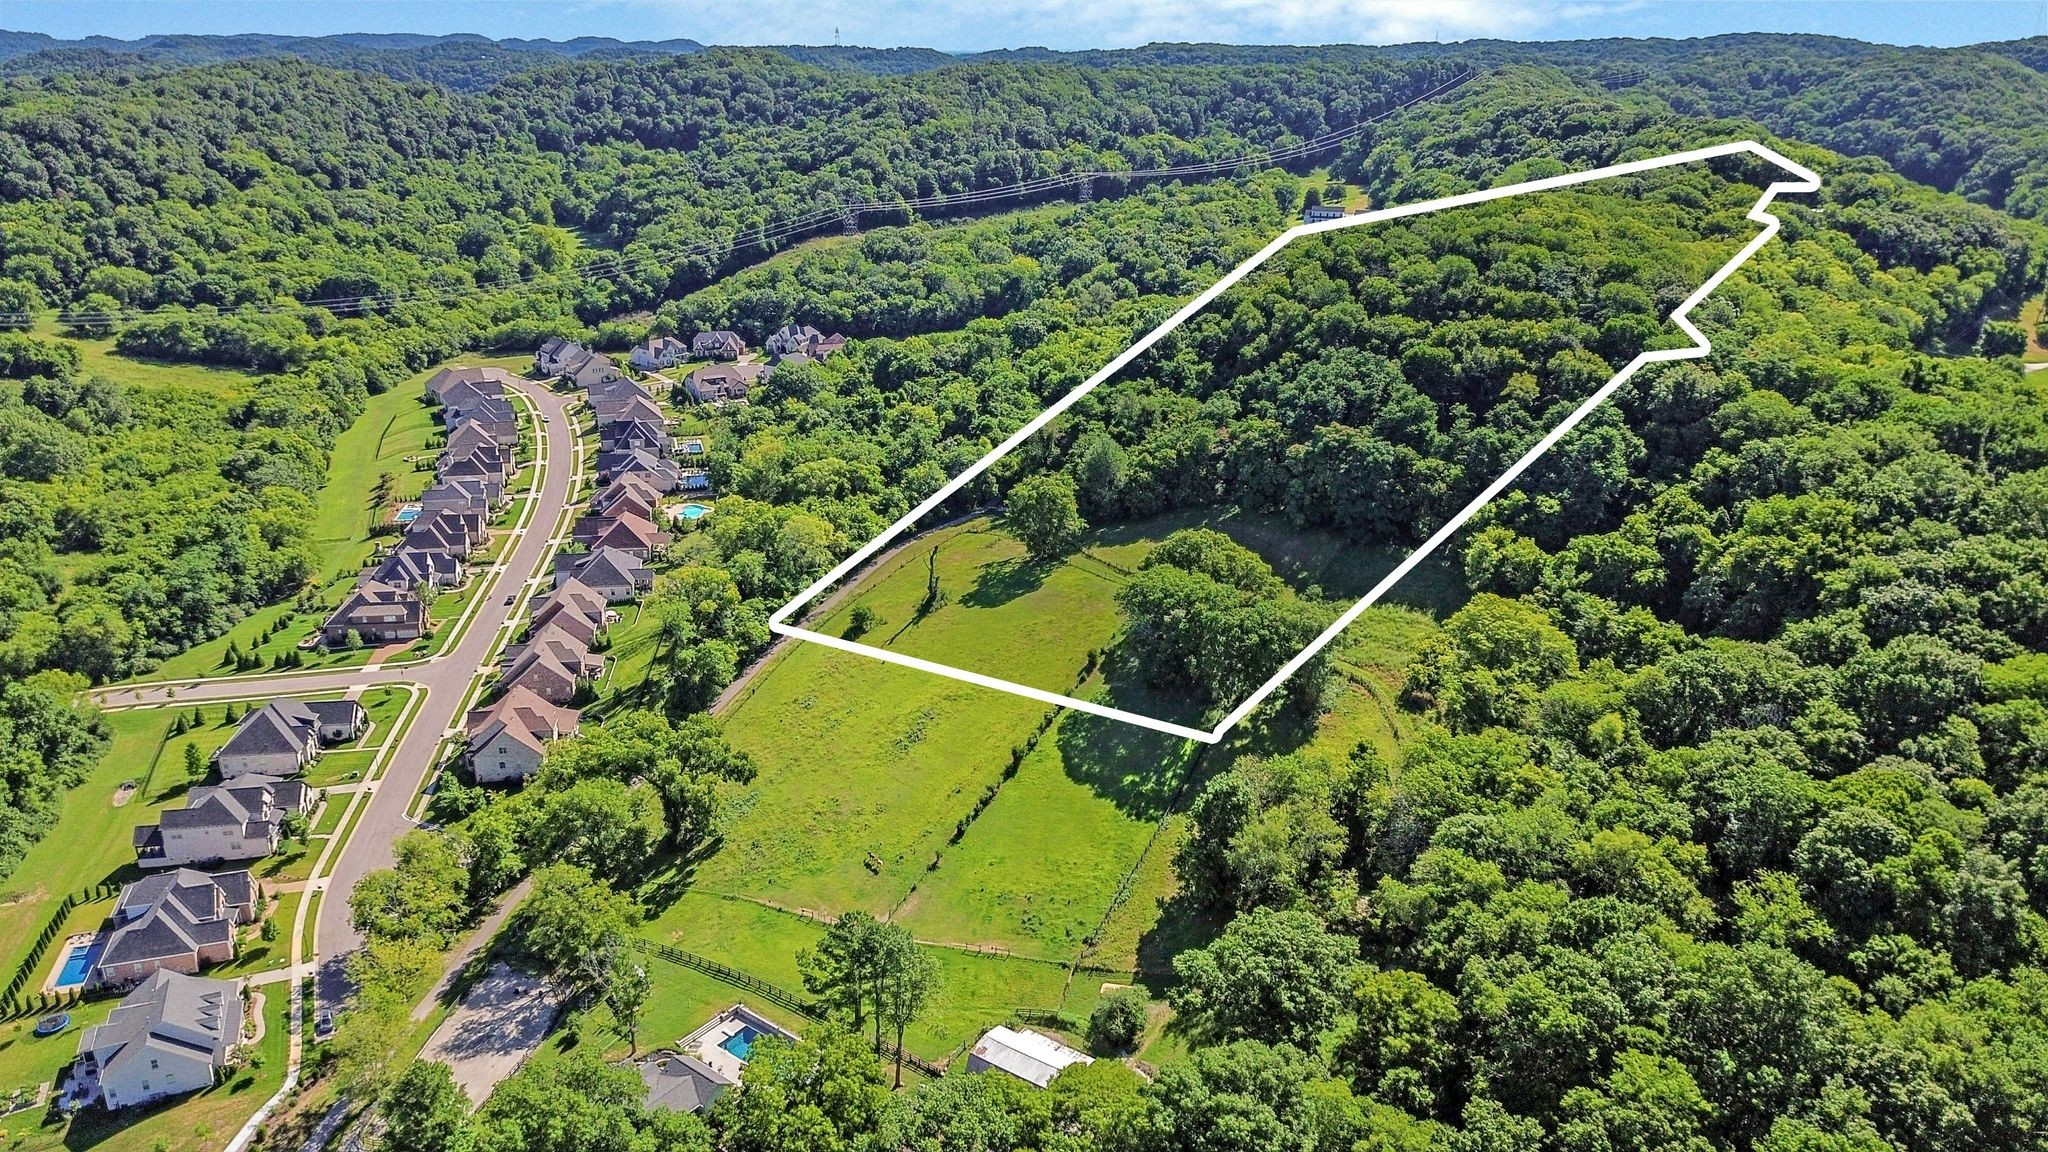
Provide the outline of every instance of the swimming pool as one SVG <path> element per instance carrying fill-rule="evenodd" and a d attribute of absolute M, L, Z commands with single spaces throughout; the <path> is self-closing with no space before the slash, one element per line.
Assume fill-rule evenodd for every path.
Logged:
<path fill-rule="evenodd" d="M 421 507 L 416 504 L 407 504 L 399 508 L 394 517 L 395 522 L 402 524 L 409 524 L 421 515 Z"/>
<path fill-rule="evenodd" d="M 755 1043 L 766 1034 L 750 1025 L 742 1025 L 740 1029 L 721 1041 L 719 1046 L 736 1058 L 742 1061 L 748 1060 Z"/>
<path fill-rule="evenodd" d="M 695 520 L 709 514 L 713 509 L 709 506 L 693 502 L 684 504 L 678 509 L 679 516 L 687 520 Z"/>
<path fill-rule="evenodd" d="M 66 989 L 84 985 L 89 975 L 98 951 L 98 943 L 96 941 L 72 946 L 53 986 L 58 989 Z"/>

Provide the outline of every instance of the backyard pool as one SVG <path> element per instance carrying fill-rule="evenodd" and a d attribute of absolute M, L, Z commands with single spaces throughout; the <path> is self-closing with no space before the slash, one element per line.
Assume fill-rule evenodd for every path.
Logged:
<path fill-rule="evenodd" d="M 86 983 L 99 950 L 99 944 L 96 940 L 71 945 L 53 985 L 54 989 L 63 990 L 81 986 Z"/>
<path fill-rule="evenodd" d="M 408 504 L 400 507 L 394 515 L 395 522 L 402 524 L 409 524 L 420 516 L 422 510 L 419 504 Z"/>
<path fill-rule="evenodd" d="M 743 1025 L 739 1030 L 720 1041 L 719 1046 L 736 1058 L 742 1061 L 748 1060 L 755 1043 L 766 1034 L 750 1025 Z"/>
<path fill-rule="evenodd" d="M 678 510 L 678 515 L 682 518 L 688 520 L 696 520 L 711 513 L 712 508 L 706 505 L 692 502 L 683 504 Z"/>

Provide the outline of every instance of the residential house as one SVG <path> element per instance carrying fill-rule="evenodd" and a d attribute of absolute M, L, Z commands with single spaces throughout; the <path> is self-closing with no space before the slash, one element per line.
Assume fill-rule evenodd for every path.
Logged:
<path fill-rule="evenodd" d="M 554 585 L 558 590 L 573 579 L 580 581 L 605 598 L 608 604 L 629 602 L 652 586 L 653 574 L 638 558 L 613 548 L 601 548 L 588 552 L 562 554 L 555 559 Z"/>
<path fill-rule="evenodd" d="M 653 394 L 639 382 L 622 377 L 595 382 L 586 389 L 585 402 L 595 404 L 638 397 L 651 400 Z"/>
<path fill-rule="evenodd" d="M 577 711 L 554 704 L 525 687 L 514 685 L 488 707 L 470 712 L 464 721 L 468 736 L 466 754 L 476 781 L 483 783 L 498 783 L 523 780 L 539 770 L 546 742 L 576 733 L 579 719 Z"/>
<path fill-rule="evenodd" d="M 810 344 L 824 338 L 824 334 L 812 326 L 791 324 L 779 329 L 765 341 L 764 348 L 772 356 L 780 357 L 805 351 Z"/>
<path fill-rule="evenodd" d="M 1318 205 L 1307 206 L 1304 212 L 1304 222 L 1312 224 L 1342 219 L 1348 214 L 1342 205 Z"/>
<path fill-rule="evenodd" d="M 392 550 L 371 570 L 369 578 L 384 584 L 419 591 L 422 587 L 443 590 L 457 586 L 462 581 L 463 567 L 460 555 L 409 543 L 405 543 Z"/>
<path fill-rule="evenodd" d="M 646 1090 L 645 1105 L 683 1112 L 698 1111 L 707 1107 L 724 1092 L 739 1084 L 754 1044 L 764 1038 L 796 1043 L 797 1035 L 739 1003 L 726 1010 L 678 1042 L 674 1050 L 654 1053 L 637 1063 Z"/>
<path fill-rule="evenodd" d="M 644 560 L 666 548 L 671 540 L 670 534 L 660 531 L 650 519 L 626 511 L 616 515 L 581 517 L 572 530 L 573 540 L 592 548 L 614 548 Z"/>
<path fill-rule="evenodd" d="M 526 640 L 508 647 L 501 663 L 514 667 L 530 652 L 544 650 L 561 666 L 571 671 L 578 680 L 595 680 L 602 676 L 605 664 L 604 655 L 590 652 L 588 644 L 565 630 L 550 624 L 530 629 Z"/>
<path fill-rule="evenodd" d="M 805 354 L 816 360 L 823 361 L 844 350 L 847 340 L 845 336 L 835 333 L 820 337 L 810 342 L 804 349 Z"/>
<path fill-rule="evenodd" d="M 1092 1057 L 1041 1033 L 1030 1030 L 996 1026 L 985 1033 L 968 1053 L 968 1072 L 999 1070 L 1042 1089 L 1062 1070 L 1072 1065 L 1093 1063 Z"/>
<path fill-rule="evenodd" d="M 449 432 L 443 447 L 443 454 L 465 455 L 479 449 L 508 449 L 513 445 L 499 439 L 487 429 L 474 422 L 464 422 Z"/>
<path fill-rule="evenodd" d="M 507 402 L 502 384 L 495 380 L 461 380 L 452 383 L 443 388 L 439 394 L 440 403 L 443 409 L 443 423 L 453 423 L 460 414 L 487 402 Z"/>
<path fill-rule="evenodd" d="M 699 403 L 716 405 L 731 402 L 745 402 L 751 390 L 762 380 L 769 370 L 767 365 L 755 363 L 740 363 L 709 366 L 697 369 L 684 378 L 685 390 L 691 399 Z"/>
<path fill-rule="evenodd" d="M 236 926 L 254 921 L 262 893 L 248 870 L 210 874 L 187 867 L 151 874 L 122 888 L 114 914 L 115 927 L 107 934 L 90 979 L 96 987 L 123 987 L 142 981 L 161 969 L 193 975 L 203 966 L 232 960 L 236 951 Z"/>
<path fill-rule="evenodd" d="M 536 374 L 544 378 L 554 378 L 562 375 L 568 365 L 587 359 L 592 354 L 581 345 L 562 337 L 554 337 L 545 342 L 536 353 L 535 362 Z"/>
<path fill-rule="evenodd" d="M 672 440 L 664 424 L 659 420 L 636 419 L 603 424 L 599 425 L 600 453 L 640 449 L 666 456 L 671 450 Z"/>
<path fill-rule="evenodd" d="M 159 970 L 127 994 L 103 1022 L 81 1031 L 78 1057 L 71 1067 L 72 1091 L 85 1101 L 98 1100 L 111 1110 L 139 1105 L 209 1087 L 216 1081 L 242 1034 L 243 1010 L 240 983 Z"/>
<path fill-rule="evenodd" d="M 599 480 L 609 482 L 626 475 L 641 475 L 662 494 L 674 491 L 679 485 L 679 468 L 671 461 L 657 454 L 644 449 L 628 449 L 599 454 L 596 464 L 596 470 Z"/>
<path fill-rule="evenodd" d="M 636 421 L 665 426 L 666 416 L 652 399 L 644 394 L 634 393 L 609 396 L 591 403 L 594 422 L 601 431 L 609 425 Z"/>
<path fill-rule="evenodd" d="M 594 385 L 621 378 L 619 370 L 609 357 L 598 354 L 593 354 L 569 367 L 559 377 L 573 388 L 587 389 Z"/>
<path fill-rule="evenodd" d="M 222 785 L 194 787 L 187 792 L 184 807 L 160 812 L 158 824 L 139 825 L 132 834 L 139 865 L 145 868 L 178 867 L 227 860 L 257 859 L 275 853 L 281 836 L 282 821 L 288 812 L 306 810 L 314 795 L 301 781 L 247 776 Z"/>
<path fill-rule="evenodd" d="M 696 358 L 716 360 L 736 360 L 746 354 L 747 346 L 744 340 L 732 331 L 721 330 L 695 333 L 690 344 L 690 354 Z"/>
<path fill-rule="evenodd" d="M 441 551 L 460 557 L 482 548 L 488 543 L 489 535 L 488 517 L 483 513 L 450 509 L 423 509 L 421 513 L 408 527 L 403 543 L 433 551 Z"/>
<path fill-rule="evenodd" d="M 672 367 L 688 358 L 691 349 L 681 340 L 673 336 L 655 336 L 632 348 L 629 359 L 634 368 L 644 371 L 660 368 Z"/>
<path fill-rule="evenodd" d="M 504 481 L 493 477 L 466 476 L 436 482 L 425 491 L 418 500 L 423 512 L 452 511 L 471 513 L 489 519 L 508 502 Z"/>
<path fill-rule="evenodd" d="M 608 623 L 607 596 L 581 580 L 573 578 L 563 583 L 536 603 L 527 633 L 534 634 L 551 622 L 566 622 L 572 618 L 588 622 L 588 635 L 579 636 L 587 644 L 595 633 Z M 580 625 L 567 629 L 573 634 L 583 632 L 584 628 Z"/>
<path fill-rule="evenodd" d="M 587 647 L 595 642 L 597 636 L 606 627 L 602 597 L 596 597 L 598 606 L 594 611 L 586 611 L 575 605 L 550 597 L 530 618 L 527 630 L 528 636 L 537 635 L 547 628 L 554 627 Z"/>
<path fill-rule="evenodd" d="M 475 423 L 503 443 L 516 443 L 519 435 L 519 421 L 517 413 L 508 400 L 498 397 L 482 396 L 450 403 L 442 409 L 444 427 L 452 434 L 462 423 Z"/>
<path fill-rule="evenodd" d="M 213 763 L 224 780 L 253 774 L 280 777 L 293 775 L 317 759 L 323 744 L 339 743 L 359 737 L 367 725 L 367 714 L 359 702 L 352 700 L 304 701 L 279 697 L 246 714 L 229 740 L 214 754 Z"/>
<path fill-rule="evenodd" d="M 502 368 L 486 366 L 460 366 L 445 368 L 435 374 L 426 382 L 424 391 L 427 399 L 435 404 L 444 403 L 446 394 L 462 386 L 483 385 L 489 387 L 491 394 L 502 395 L 504 387 L 515 379 L 511 373 Z"/>
<path fill-rule="evenodd" d="M 592 508 L 599 515 L 612 515 L 622 511 L 632 511 L 651 519 L 662 494 L 656 480 L 641 472 L 628 472 L 612 480 L 593 498 Z"/>
<path fill-rule="evenodd" d="M 551 647 L 525 650 L 519 658 L 507 666 L 501 677 L 501 684 L 508 691 L 516 688 L 525 690 L 553 704 L 566 705 L 572 701 L 583 684 L 594 678 L 581 675 L 581 664 L 569 665 L 560 660 Z"/>
<path fill-rule="evenodd" d="M 424 603 L 411 587 L 395 587 L 374 579 L 363 579 L 321 627 L 322 643 L 331 648 L 349 644 L 351 632 L 363 644 L 382 644 L 415 640 L 424 634 L 426 617 Z"/>

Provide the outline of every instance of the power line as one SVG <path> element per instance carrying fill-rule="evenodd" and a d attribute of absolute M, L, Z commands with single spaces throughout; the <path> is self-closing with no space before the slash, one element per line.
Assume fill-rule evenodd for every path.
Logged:
<path fill-rule="evenodd" d="M 956 210 L 1073 188 L 1101 179 L 1121 178 L 1130 182 L 1225 174 L 1245 167 L 1263 167 L 1306 158 L 1335 147 L 1399 112 L 1454 91 L 1479 73 L 1467 68 L 1422 93 L 1355 124 L 1285 146 L 1230 158 L 1116 172 L 1096 170 L 1071 171 L 987 189 L 835 205 L 777 222 L 742 229 L 721 240 L 705 241 L 671 250 L 590 260 L 565 271 L 542 270 L 486 285 L 469 284 L 439 289 L 405 289 L 365 296 L 324 298 L 239 306 L 231 314 L 269 315 L 317 307 L 338 315 L 360 315 L 410 304 L 438 303 L 523 289 L 546 279 L 612 279 L 654 264 L 675 264 L 696 257 L 722 258 L 808 232 L 821 231 L 864 213 Z M 161 305 L 147 309 L 78 311 L 55 309 L 32 312 L 0 313 L 0 320 L 21 326 L 39 315 L 54 314 L 60 323 L 71 325 L 111 325 L 151 315 L 188 312 L 184 305 Z"/>

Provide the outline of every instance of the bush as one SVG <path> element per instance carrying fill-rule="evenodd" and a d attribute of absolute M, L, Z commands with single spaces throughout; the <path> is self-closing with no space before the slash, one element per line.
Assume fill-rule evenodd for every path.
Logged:
<path fill-rule="evenodd" d="M 1102 998 L 1091 1013 L 1087 1029 L 1087 1044 L 1092 1053 L 1099 1056 L 1123 1055 L 1135 1050 L 1144 1032 L 1148 997 L 1140 988 L 1125 988 Z"/>

